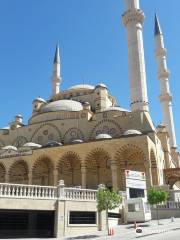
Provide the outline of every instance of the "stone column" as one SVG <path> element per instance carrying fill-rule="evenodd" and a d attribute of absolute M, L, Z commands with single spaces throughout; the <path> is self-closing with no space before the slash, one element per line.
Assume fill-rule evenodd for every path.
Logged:
<path fill-rule="evenodd" d="M 31 185 L 32 185 L 32 177 L 33 179 L 32 175 L 32 171 L 30 170 L 28 174 L 28 184 Z"/>
<path fill-rule="evenodd" d="M 56 186 L 57 186 L 58 180 L 59 180 L 58 177 L 58 169 L 54 169 L 53 172 L 53 185 Z"/>
<path fill-rule="evenodd" d="M 7 172 L 5 175 L 5 182 L 8 183 L 9 183 L 9 174 Z"/>
<path fill-rule="evenodd" d="M 112 182 L 113 190 L 117 191 L 118 189 L 117 173 L 117 167 L 116 163 L 112 162 L 111 165 L 112 180 Z"/>
<path fill-rule="evenodd" d="M 153 186 L 152 182 L 152 178 L 151 165 L 150 163 L 149 163 L 145 165 L 146 173 L 145 172 L 146 176 L 147 188 L 149 188 Z"/>
<path fill-rule="evenodd" d="M 86 187 L 87 182 L 86 179 L 87 175 L 87 171 L 86 166 L 81 166 L 81 175 L 82 179 L 81 180 L 81 184 L 83 189 L 86 189 L 87 185 Z"/>

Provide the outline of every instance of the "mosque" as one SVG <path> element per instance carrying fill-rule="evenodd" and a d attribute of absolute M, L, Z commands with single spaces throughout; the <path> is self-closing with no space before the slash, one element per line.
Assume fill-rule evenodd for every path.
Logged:
<path fill-rule="evenodd" d="M 56 186 L 60 179 L 64 180 L 65 184 L 70 187 L 79 186 L 83 188 L 97 189 L 97 186 L 101 183 L 116 190 L 125 190 L 125 170 L 132 170 L 145 172 L 147 180 L 147 187 L 167 184 L 172 188 L 178 188 L 178 182 L 180 178 L 180 161 L 177 149 L 172 107 L 172 98 L 169 86 L 169 73 L 166 61 L 166 52 L 163 35 L 157 16 L 155 18 L 155 33 L 156 55 L 158 70 L 158 77 L 160 84 L 160 94 L 159 98 L 162 108 L 163 124 L 155 126 L 149 111 L 143 41 L 143 24 L 145 16 L 139 5 L 139 0 L 126 0 L 126 10 L 122 16 L 122 20 L 127 32 L 128 59 L 131 102 L 130 101 L 131 111 L 117 105 L 116 97 L 112 96 L 105 84 L 100 83 L 95 86 L 85 84 L 73 86 L 61 92 L 60 87 L 62 82 L 61 73 L 61 63 L 59 45 L 56 48 L 53 66 L 52 83 L 52 93 L 50 99 L 35 98 L 32 103 L 32 113 L 26 126 L 23 122 L 23 116 L 16 115 L 14 121 L 10 123 L 9 127 L 0 129 L 0 182 L 35 185 Z"/>

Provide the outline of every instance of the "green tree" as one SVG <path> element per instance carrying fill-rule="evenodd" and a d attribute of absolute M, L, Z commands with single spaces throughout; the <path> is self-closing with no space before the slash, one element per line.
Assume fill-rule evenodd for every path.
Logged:
<path fill-rule="evenodd" d="M 110 189 L 104 188 L 100 188 L 97 193 L 97 204 L 98 202 L 97 208 L 99 212 L 106 211 L 106 218 L 107 230 L 109 229 L 108 218 L 108 210 L 111 210 L 117 208 L 115 207 L 119 207 L 122 201 L 122 198 L 117 192 L 113 191 L 108 190 Z"/>
<path fill-rule="evenodd" d="M 165 191 L 161 189 L 150 188 L 148 191 L 147 195 L 149 204 L 152 205 L 156 205 L 156 212 L 158 224 L 159 226 L 159 219 L 158 204 L 160 204 L 166 201 L 167 201 L 168 195 L 169 194 Z"/>

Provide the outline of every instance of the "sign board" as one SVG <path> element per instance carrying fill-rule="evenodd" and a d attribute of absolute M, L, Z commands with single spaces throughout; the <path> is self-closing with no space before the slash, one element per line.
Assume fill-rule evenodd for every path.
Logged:
<path fill-rule="evenodd" d="M 126 179 L 126 188 L 133 188 L 142 189 L 146 189 L 146 181 L 139 180 L 135 179 Z"/>
<path fill-rule="evenodd" d="M 142 189 L 146 189 L 146 179 L 145 174 L 144 172 L 140 172 L 136 171 L 125 170 L 126 184 L 126 188 L 133 188 Z"/>
<path fill-rule="evenodd" d="M 145 177 L 145 173 L 144 172 L 134 171 L 129 170 L 125 170 L 125 175 L 127 180 L 127 178 L 131 179 L 144 180 L 147 179 Z"/>

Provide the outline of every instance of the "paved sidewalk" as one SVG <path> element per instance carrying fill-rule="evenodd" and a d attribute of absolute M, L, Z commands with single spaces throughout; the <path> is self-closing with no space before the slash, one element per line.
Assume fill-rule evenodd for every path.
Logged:
<path fill-rule="evenodd" d="M 180 229 L 180 218 L 175 218 L 173 223 L 172 221 L 171 223 L 171 219 L 166 219 L 160 220 L 160 225 L 157 224 L 157 220 L 153 220 L 150 222 L 139 224 L 137 225 L 142 228 L 142 233 L 138 235 L 135 231 L 133 224 L 121 225 L 118 226 L 114 228 L 115 232 L 114 236 L 108 236 L 107 231 L 97 232 L 93 233 L 95 234 L 89 234 L 82 236 L 69 238 L 65 238 L 63 239 L 69 240 L 88 239 L 109 239 L 118 240 L 123 239 L 127 240 L 136 239 L 142 239 L 146 236 L 158 234 L 171 231 L 173 230 Z"/>

